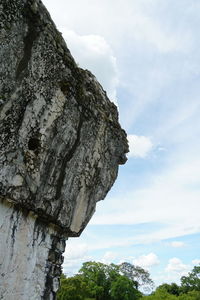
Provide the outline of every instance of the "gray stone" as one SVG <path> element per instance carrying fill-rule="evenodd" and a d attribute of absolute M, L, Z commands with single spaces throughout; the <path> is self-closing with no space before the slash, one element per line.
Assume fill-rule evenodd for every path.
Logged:
<path fill-rule="evenodd" d="M 56 249 L 56 244 L 61 243 L 59 242 L 65 243 L 65 238 L 55 229 L 53 225 L 44 226 L 43 222 L 40 222 L 36 214 L 17 208 L 5 201 L 0 207 L 0 292 L 0 299 L 11 300 L 34 300 L 55 298 L 55 295 L 59 285 L 59 279 L 61 272 L 62 255 L 63 249 Z M 55 255 L 52 257 L 52 252 Z"/>
<path fill-rule="evenodd" d="M 112 186 L 116 178 L 119 164 L 125 164 L 128 150 L 126 134 L 119 125 L 117 108 L 108 98 L 105 92 L 95 78 L 89 71 L 80 69 L 76 64 L 67 47 L 60 32 L 58 32 L 48 12 L 40 0 L 3 0 L 0 5 L 0 133 L 0 187 L 1 211 L 0 248 L 1 258 L 0 273 L 3 278 L 9 279 L 13 271 L 13 277 L 7 285 L 7 292 L 1 285 L 0 292 L 0 299 L 18 299 L 16 295 L 20 295 L 19 300 L 36 299 L 55 299 L 55 292 L 60 274 L 61 257 L 64 250 L 64 238 L 80 235 L 95 211 L 96 202 L 103 199 Z M 11 287 L 17 273 L 24 272 L 22 282 L 26 282 L 23 289 L 23 283 L 14 291 Z M 32 284 L 33 292 L 29 299 L 25 290 Z M 35 269 L 42 274 L 38 283 L 34 276 Z M 23 268 L 15 272 L 13 268 L 15 263 L 18 265 L 22 264 Z M 25 260 L 30 261 L 31 269 L 24 269 Z M 36 239 L 34 229 L 40 224 Z M 32 244 L 30 251 L 24 247 Z M 20 253 L 26 252 L 24 258 L 20 257 Z M 39 247 L 44 255 L 36 254 L 40 252 Z"/>

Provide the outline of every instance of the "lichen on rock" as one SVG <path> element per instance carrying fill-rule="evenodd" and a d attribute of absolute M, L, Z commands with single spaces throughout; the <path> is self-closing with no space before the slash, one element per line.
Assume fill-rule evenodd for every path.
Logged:
<path fill-rule="evenodd" d="M 48 12 L 40 0 L 3 0 L 0 5 L 0 79 L 0 184 L 0 197 L 2 206 L 9 202 L 14 212 L 18 208 L 21 212 L 25 210 L 32 213 L 47 228 L 53 224 L 59 237 L 78 236 L 86 226 L 94 212 L 97 201 L 104 199 L 117 177 L 118 165 L 125 163 L 128 150 L 126 134 L 121 128 L 118 122 L 118 112 L 116 107 L 108 98 L 106 93 L 91 73 L 78 67 L 70 53 L 61 34 L 56 28 Z M 46 296 L 40 299 L 51 299 Z"/>

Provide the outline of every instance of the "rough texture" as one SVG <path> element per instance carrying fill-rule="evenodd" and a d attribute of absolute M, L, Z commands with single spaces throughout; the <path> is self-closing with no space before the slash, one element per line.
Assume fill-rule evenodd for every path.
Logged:
<path fill-rule="evenodd" d="M 0 208 L 0 242 L 0 270 L 1 274 L 0 279 L 0 299 L 11 300 L 24 300 L 55 299 L 56 293 L 59 286 L 59 279 L 61 272 L 61 265 L 63 261 L 62 254 L 65 247 L 65 238 L 57 232 L 53 226 L 46 226 L 38 220 L 37 215 L 35 215 L 31 212 L 21 210 L 7 203 L 3 203 Z"/>
<path fill-rule="evenodd" d="M 38 223 L 42 229 L 46 249 L 39 265 L 48 260 L 47 249 L 53 248 L 52 229 L 57 239 L 72 236 L 78 236 L 85 227 L 94 212 L 96 202 L 104 198 L 111 187 L 116 178 L 119 164 L 125 163 L 128 149 L 126 135 L 119 125 L 117 108 L 109 100 L 105 92 L 90 72 L 78 68 L 67 47 L 61 35 L 57 30 L 48 13 L 40 0 L 2 0 L 0 4 L 0 138 L 0 178 L 1 220 L 3 235 L 9 238 L 3 240 L 11 252 L 11 244 L 24 237 L 28 244 L 34 236 L 34 231 L 30 232 Z M 14 252 L 10 265 L 18 260 L 17 252 L 22 245 L 13 246 Z M 33 257 L 38 244 L 43 247 L 38 239 L 31 251 L 26 253 L 26 257 Z M 43 294 L 42 299 L 51 299 L 53 294 L 49 294 L 41 287 Z M 27 222 L 28 226 L 27 232 L 23 231 L 23 222 Z M 13 299 L 4 297 L 0 290 L 0 299 Z M 15 239 L 11 233 L 16 231 L 18 235 Z M 41 299 L 33 296 L 29 299 Z M 45 276 L 50 273 L 46 270 Z"/>

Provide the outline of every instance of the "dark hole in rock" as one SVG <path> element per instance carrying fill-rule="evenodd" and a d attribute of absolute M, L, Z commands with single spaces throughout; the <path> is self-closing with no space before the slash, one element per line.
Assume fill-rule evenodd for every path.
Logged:
<path fill-rule="evenodd" d="M 28 143 L 28 149 L 33 151 L 38 150 L 38 149 L 40 146 L 40 140 L 37 138 L 30 138 L 29 142 Z"/>

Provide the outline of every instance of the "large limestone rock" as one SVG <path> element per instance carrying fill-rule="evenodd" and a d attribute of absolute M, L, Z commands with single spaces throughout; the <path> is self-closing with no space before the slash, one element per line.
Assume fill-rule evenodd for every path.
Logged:
<path fill-rule="evenodd" d="M 125 163 L 128 150 L 126 135 L 118 123 L 118 113 L 114 104 L 108 99 L 106 94 L 93 75 L 89 71 L 78 68 L 67 47 L 61 35 L 57 30 L 48 13 L 40 0 L 2 0 L 0 6 L 0 138 L 0 299 L 12 300 L 55 299 L 55 295 L 58 285 L 65 241 L 68 237 L 79 236 L 95 211 L 96 202 L 104 198 L 116 179 L 119 164 Z"/>

